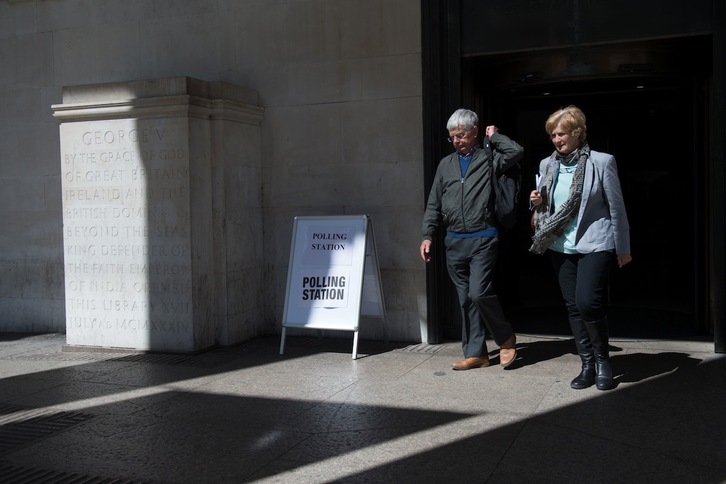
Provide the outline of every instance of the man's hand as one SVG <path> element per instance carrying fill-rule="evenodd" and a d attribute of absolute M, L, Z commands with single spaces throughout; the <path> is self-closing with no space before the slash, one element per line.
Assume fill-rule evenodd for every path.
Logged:
<path fill-rule="evenodd" d="M 433 241 L 425 239 L 427 240 L 423 240 L 420 246 L 420 254 L 423 260 L 427 263 L 431 260 L 431 248 L 432 242 Z"/>

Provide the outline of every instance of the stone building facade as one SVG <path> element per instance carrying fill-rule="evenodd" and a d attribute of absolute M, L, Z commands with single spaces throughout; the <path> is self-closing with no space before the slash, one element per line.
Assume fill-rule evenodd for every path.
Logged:
<path fill-rule="evenodd" d="M 395 340 L 418 341 L 425 337 L 425 273 L 417 253 L 422 202 L 422 100 L 420 2 L 413 0 L 334 1 L 186 0 L 168 2 L 64 0 L 0 1 L 0 227 L 0 331 L 64 332 L 66 323 L 59 123 L 50 107 L 63 104 L 63 88 L 108 83 L 187 77 L 209 82 L 219 81 L 256 92 L 263 112 L 259 130 L 261 186 L 239 188 L 260 190 L 263 248 L 255 255 L 262 270 L 258 280 L 249 280 L 243 290 L 259 292 L 261 302 L 256 315 L 236 322 L 250 327 L 236 331 L 237 340 L 280 331 L 294 215 L 332 215 L 369 214 L 373 222 L 386 301 L 386 329 L 379 324 L 361 325 L 362 338 L 388 337 Z M 238 249 L 246 250 L 243 234 Z"/>
<path fill-rule="evenodd" d="M 616 276 L 609 295 L 621 310 L 620 327 L 640 328 L 642 336 L 652 336 L 672 322 L 678 333 L 714 336 L 717 352 L 726 349 L 726 258 L 723 251 L 726 230 L 725 115 L 726 9 L 722 0 L 695 0 L 688 4 L 669 0 L 555 1 L 403 0 L 109 0 L 0 0 L 0 321 L 0 331 L 61 332 L 67 331 L 68 283 L 64 237 L 62 156 L 74 148 L 62 147 L 60 110 L 76 109 L 67 94 L 77 88 L 92 96 L 93 86 L 188 79 L 195 83 L 244 91 L 259 116 L 254 132 L 237 137 L 210 127 L 211 141 L 226 162 L 227 213 L 212 199 L 215 235 L 224 234 L 225 250 L 250 251 L 249 239 L 260 241 L 239 267 L 222 266 L 226 272 L 198 293 L 215 295 L 213 344 L 225 344 L 281 331 L 294 216 L 371 215 L 386 309 L 384 325 L 368 320 L 360 327 L 361 338 L 433 343 L 457 337 L 456 310 L 443 263 L 423 265 L 417 253 L 425 194 L 439 158 L 450 151 L 443 125 L 453 108 L 474 108 L 526 147 L 523 167 L 529 180 L 538 161 L 552 149 L 542 134 L 542 120 L 562 103 L 582 103 L 592 122 L 590 139 L 602 150 L 615 150 L 633 224 L 635 263 Z M 544 292 L 531 291 L 529 280 L 549 273 L 546 259 L 527 255 L 528 228 L 522 225 L 503 253 L 505 307 L 519 306 L 520 320 L 538 325 L 543 305 L 562 306 L 554 284 L 543 283 Z M 678 185 L 683 202 L 675 206 L 685 237 L 678 242 L 688 256 L 674 257 L 671 240 L 653 234 L 671 233 L 672 223 L 665 210 L 655 210 L 661 188 Z M 260 213 L 249 226 L 241 222 L 233 200 L 244 200 Z M 199 98 L 211 114 L 225 97 L 215 98 L 212 86 Z M 234 152 L 246 160 L 254 159 L 258 170 L 234 169 Z M 235 293 L 246 294 L 236 306 L 221 303 Z M 670 122 L 684 126 L 675 137 Z M 236 185 L 246 196 L 232 197 Z"/>

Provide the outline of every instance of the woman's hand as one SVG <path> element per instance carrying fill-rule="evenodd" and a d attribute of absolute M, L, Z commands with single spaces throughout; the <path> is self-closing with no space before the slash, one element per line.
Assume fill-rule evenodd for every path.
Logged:
<path fill-rule="evenodd" d="M 529 199 L 531 203 L 534 207 L 537 207 L 542 204 L 542 197 L 540 193 L 536 190 L 533 190 L 530 195 Z"/>
<path fill-rule="evenodd" d="M 621 268 L 633 260 L 630 254 L 618 254 L 617 257 L 617 261 L 619 268 Z"/>

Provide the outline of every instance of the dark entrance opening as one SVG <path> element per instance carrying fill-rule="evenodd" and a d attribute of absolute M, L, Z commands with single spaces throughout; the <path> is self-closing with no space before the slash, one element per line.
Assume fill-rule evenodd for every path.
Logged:
<path fill-rule="evenodd" d="M 585 53 L 572 49 L 516 55 L 472 57 L 464 63 L 464 79 L 471 79 L 472 95 L 483 124 L 493 123 L 524 146 L 522 209 L 519 226 L 502 238 L 497 283 L 502 302 L 518 333 L 569 334 L 569 330 L 558 286 L 551 269 L 549 257 L 529 254 L 528 199 L 540 161 L 554 150 L 544 130 L 545 119 L 554 110 L 572 104 L 580 106 L 588 117 L 588 140 L 592 149 L 615 155 L 630 222 L 633 263 L 623 269 L 613 268 L 609 292 L 611 332 L 614 337 L 673 338 L 706 335 L 704 312 L 707 306 L 705 284 L 708 154 L 708 106 L 711 53 L 711 38 L 707 36 L 593 47 Z M 547 71 L 565 63 L 571 66 L 569 75 L 553 76 Z M 458 323 L 444 329 L 446 339 L 460 338 Z M 619 62 L 613 74 L 612 64 L 622 59 L 638 58 L 639 62 Z M 452 320 L 457 320 L 456 301 L 453 297 Z"/>

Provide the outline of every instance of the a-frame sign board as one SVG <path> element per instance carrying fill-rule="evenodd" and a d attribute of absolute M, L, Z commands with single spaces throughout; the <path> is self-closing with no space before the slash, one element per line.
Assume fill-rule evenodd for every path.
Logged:
<path fill-rule="evenodd" d="M 290 255 L 280 348 L 280 354 L 284 353 L 287 327 L 354 331 L 352 359 L 357 359 L 358 331 L 361 316 L 385 318 L 385 312 L 379 268 L 371 219 L 368 215 L 347 216 L 295 217 Z"/>

